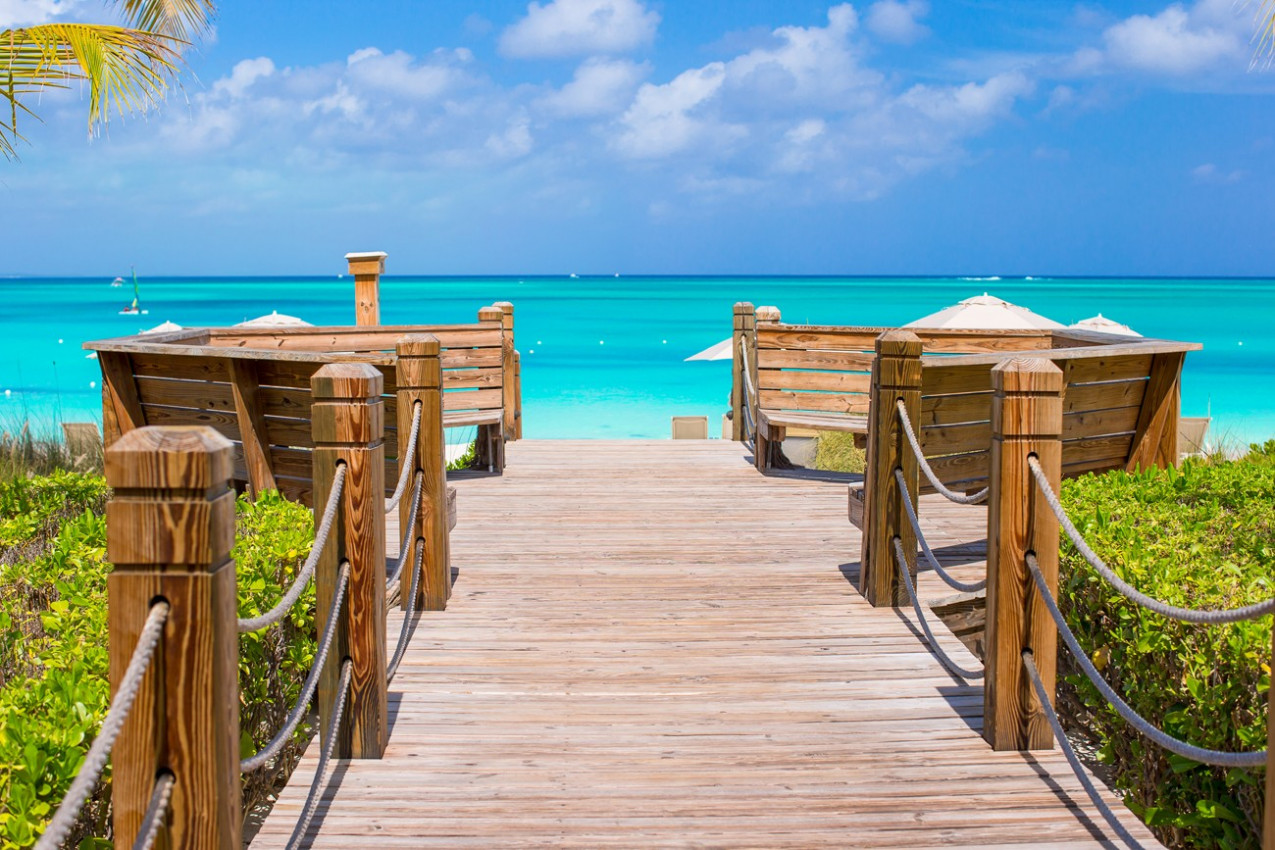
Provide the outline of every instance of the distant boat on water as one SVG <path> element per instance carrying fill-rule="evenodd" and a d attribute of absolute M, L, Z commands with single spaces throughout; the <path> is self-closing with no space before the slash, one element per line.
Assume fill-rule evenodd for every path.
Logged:
<path fill-rule="evenodd" d="M 110 283 L 111 287 L 121 287 L 125 282 L 123 278 L 118 276 Z"/>
<path fill-rule="evenodd" d="M 149 311 L 141 307 L 139 287 L 134 267 L 132 270 L 132 279 L 134 296 L 130 304 L 119 311 L 119 315 L 147 315 Z"/>

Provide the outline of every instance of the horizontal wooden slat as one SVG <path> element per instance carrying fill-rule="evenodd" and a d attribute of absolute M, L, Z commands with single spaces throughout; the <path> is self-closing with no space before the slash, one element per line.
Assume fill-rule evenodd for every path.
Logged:
<path fill-rule="evenodd" d="M 982 421 L 990 421 L 992 400 L 993 396 L 989 393 L 975 393 L 923 396 L 921 400 L 921 414 L 920 419 L 922 425 L 943 425 Z"/>
<path fill-rule="evenodd" d="M 924 350 L 928 352 L 959 353 L 996 353 L 1010 351 L 1048 350 L 1053 347 L 1050 331 L 995 331 L 964 329 L 939 329 L 905 328 L 922 339 Z M 776 326 L 759 325 L 756 330 L 758 348 L 831 349 L 874 351 L 877 337 L 889 328 L 883 328 L 783 324 Z"/>
<path fill-rule="evenodd" d="M 453 411 L 444 411 L 443 424 L 445 428 L 469 427 L 479 425 L 500 423 L 503 417 L 500 409 L 493 410 Z"/>
<path fill-rule="evenodd" d="M 1147 377 L 1150 373 L 1152 357 L 1149 353 L 1113 357 L 1103 356 L 1069 360 L 1057 363 L 1063 370 L 1066 384 L 1079 384 L 1101 381 L 1123 381 Z"/>
<path fill-rule="evenodd" d="M 300 329 L 295 333 L 237 333 L 230 329 L 212 331 L 210 341 L 213 346 L 268 351 L 352 352 L 393 351 L 398 341 L 407 334 L 429 333 L 439 338 L 440 345 L 445 348 L 499 347 L 502 343 L 499 322 L 479 325 L 423 326 L 406 331 L 371 330 L 364 328 Z"/>
<path fill-rule="evenodd" d="M 461 389 L 484 388 L 501 388 L 503 371 L 498 367 L 491 368 L 472 369 L 443 371 L 442 376 L 443 387 L 444 391 Z"/>
<path fill-rule="evenodd" d="M 845 351 L 830 351 L 791 349 L 759 349 L 757 353 L 758 369 L 781 369 L 788 368 L 870 372 L 875 355 L 867 352 Z"/>
<path fill-rule="evenodd" d="M 759 413 L 759 424 L 772 424 L 782 427 L 804 428 L 817 431 L 827 431 L 866 434 L 868 429 L 868 418 L 863 415 L 823 414 L 795 411 L 761 409 Z"/>
<path fill-rule="evenodd" d="M 482 348 L 470 349 L 456 348 L 454 349 L 445 349 L 441 352 L 440 359 L 444 370 L 460 368 L 489 367 L 501 366 L 502 360 L 502 351 L 497 348 Z"/>
<path fill-rule="evenodd" d="M 834 391 L 839 392 L 868 393 L 871 388 L 871 375 L 852 372 L 820 372 L 765 369 L 758 369 L 758 387 L 763 390 Z"/>
<path fill-rule="evenodd" d="M 1135 430 L 1140 410 L 1137 406 L 1104 410 L 1075 412 L 1064 415 L 1062 436 L 1064 441 L 1085 437 L 1131 433 Z"/>
<path fill-rule="evenodd" d="M 952 454 L 984 450 L 990 447 L 992 432 L 990 420 L 954 425 L 930 426 L 922 428 L 919 436 L 922 447 L 927 456 Z M 1139 411 L 1137 407 L 1094 411 L 1081 411 L 1064 414 L 1062 434 L 1066 454 L 1066 441 L 1099 436 L 1131 433 L 1136 426 Z"/>
<path fill-rule="evenodd" d="M 499 409 L 502 405 L 502 391 L 498 389 L 485 389 L 481 390 L 449 392 L 443 393 L 443 403 L 444 411 Z"/>
<path fill-rule="evenodd" d="M 240 441 L 239 418 L 232 412 L 204 409 L 183 408 L 143 404 L 142 408 L 148 425 L 165 426 L 209 426 L 232 441 Z M 310 420 L 264 417 L 268 433 L 262 438 L 265 444 L 281 446 L 308 447 L 313 445 Z"/>
<path fill-rule="evenodd" d="M 1136 407 L 1141 405 L 1147 385 L 1146 379 L 1107 383 L 1079 384 L 1066 387 L 1064 393 L 1064 412 L 1068 413 L 1126 407 Z"/>
<path fill-rule="evenodd" d="M 774 390 L 759 390 L 759 402 L 761 407 L 771 409 L 824 411 L 853 414 L 862 414 L 868 412 L 869 396 L 838 393 L 809 393 Z"/>
<path fill-rule="evenodd" d="M 942 395 L 966 393 L 989 393 L 992 388 L 990 366 L 981 364 L 969 365 L 944 365 L 941 358 L 932 359 L 922 358 L 922 395 Z"/>
<path fill-rule="evenodd" d="M 923 450 L 927 457 L 931 455 L 947 455 L 965 452 L 984 450 L 990 447 L 992 431 L 990 421 L 956 425 L 935 426 L 922 428 L 919 437 Z"/>

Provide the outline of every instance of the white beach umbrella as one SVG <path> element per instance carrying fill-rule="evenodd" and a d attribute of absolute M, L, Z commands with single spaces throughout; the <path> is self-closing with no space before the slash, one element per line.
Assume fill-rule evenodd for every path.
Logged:
<path fill-rule="evenodd" d="M 985 293 L 981 295 L 966 299 L 957 304 L 908 323 L 904 327 L 950 329 L 996 329 L 1021 330 L 1064 328 L 1062 324 L 1035 313 L 1028 309 Z"/>
<path fill-rule="evenodd" d="M 310 323 L 296 317 L 284 314 L 279 314 L 276 310 L 270 314 L 262 316 L 236 324 L 234 327 L 244 327 L 248 328 L 290 326 L 312 326 Z"/>
<path fill-rule="evenodd" d="M 686 358 L 684 362 L 695 361 L 705 361 L 728 360 L 732 358 L 733 354 L 733 338 L 732 337 L 715 344 L 706 349 Z"/>
<path fill-rule="evenodd" d="M 182 330 L 183 327 L 171 321 L 166 321 L 163 323 L 140 333 L 145 334 L 150 334 L 163 333 Z"/>
<path fill-rule="evenodd" d="M 1142 335 L 1125 325 L 1103 316 L 1099 314 L 1093 317 L 1082 320 L 1069 326 L 1070 328 L 1102 332 L 1117 335 L 1136 337 L 1142 337 Z"/>

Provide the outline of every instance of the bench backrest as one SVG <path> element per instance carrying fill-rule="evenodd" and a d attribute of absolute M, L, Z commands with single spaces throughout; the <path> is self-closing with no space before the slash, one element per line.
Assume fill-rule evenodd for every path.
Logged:
<path fill-rule="evenodd" d="M 391 490 L 398 479 L 397 385 L 395 343 L 408 334 L 431 333 L 440 339 L 444 413 L 503 410 L 507 363 L 512 364 L 512 340 L 497 319 L 466 325 L 370 327 L 319 327 L 263 329 L 199 329 L 86 343 L 84 347 L 98 352 L 103 378 L 104 441 L 108 447 L 130 430 L 147 425 L 208 425 L 235 444 L 235 481 L 245 485 L 253 480 L 244 439 L 261 446 L 276 487 L 289 498 L 310 505 L 312 494 L 311 376 L 327 362 L 368 362 L 380 369 L 384 379 L 386 486 Z"/>

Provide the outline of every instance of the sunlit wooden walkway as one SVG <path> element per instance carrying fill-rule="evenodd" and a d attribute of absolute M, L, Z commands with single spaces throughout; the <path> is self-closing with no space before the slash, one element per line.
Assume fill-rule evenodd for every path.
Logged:
<path fill-rule="evenodd" d="M 315 847 L 760 847 L 1103 846 L 1096 815 L 1060 754 L 994 753 L 980 737 L 983 691 L 948 677 L 900 613 L 870 608 L 855 589 L 859 535 L 847 521 L 845 483 L 756 473 L 738 444 L 719 441 L 586 442 L 524 441 L 510 444 L 506 473 L 461 480 L 452 558 L 460 573 L 449 611 L 424 616 L 390 693 L 391 739 L 384 759 L 338 764 L 309 835 Z M 983 512 L 925 498 L 920 509 L 933 545 L 977 573 Z M 315 741 L 252 847 L 282 847 L 296 821 L 319 754 Z M 944 632 L 944 646 L 967 667 L 978 662 Z M 922 596 L 945 596 L 947 588 L 922 578 Z M 1125 820 L 1148 846 L 1158 846 L 1130 814 Z"/>

